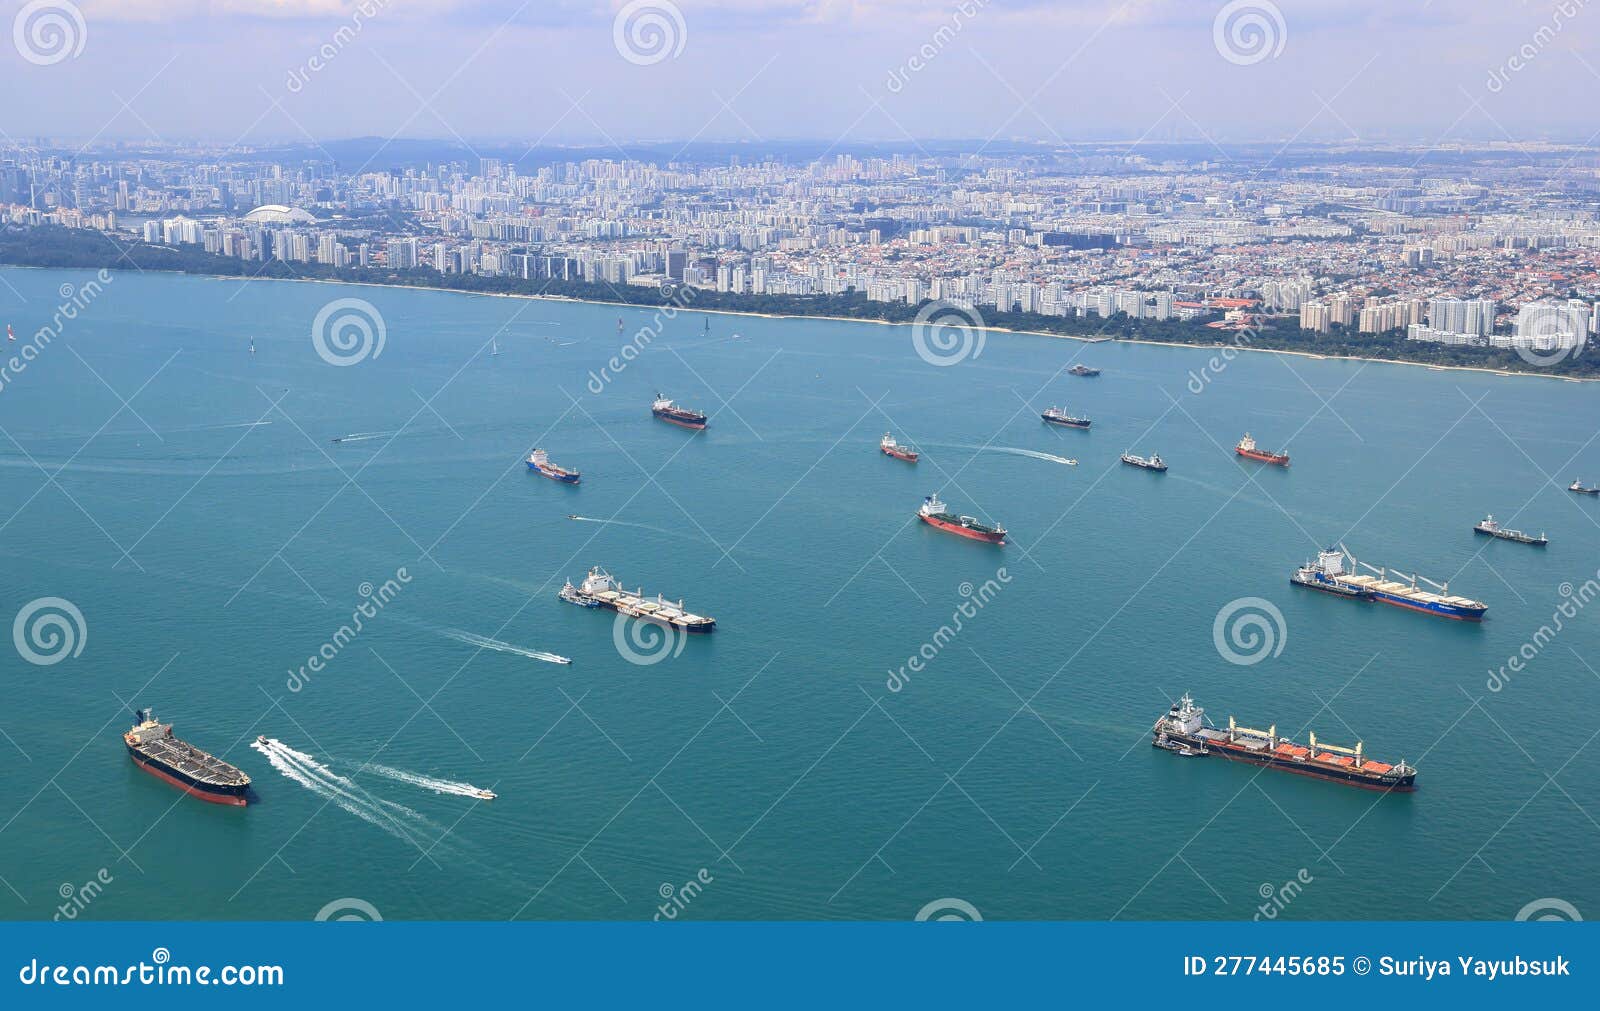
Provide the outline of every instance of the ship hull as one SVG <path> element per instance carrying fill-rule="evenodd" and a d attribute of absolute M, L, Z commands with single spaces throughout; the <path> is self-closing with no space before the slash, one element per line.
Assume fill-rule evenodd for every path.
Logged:
<path fill-rule="evenodd" d="M 1374 590 L 1371 599 L 1377 602 L 1422 613 L 1465 622 L 1481 622 L 1486 608 L 1464 608 L 1449 604 L 1415 601 L 1385 592 Z"/>
<path fill-rule="evenodd" d="M 1475 527 L 1475 532 L 1478 534 L 1516 543 L 1521 543 L 1539 547 L 1547 546 L 1547 540 L 1543 538 L 1535 538 L 1524 536 L 1512 536 L 1505 533 L 1486 530 L 1480 527 Z"/>
<path fill-rule="evenodd" d="M 653 411 L 654 416 L 659 420 L 683 428 L 696 431 L 704 430 L 707 426 L 707 420 L 703 418 L 699 419 L 680 416 L 658 411 Z"/>
<path fill-rule="evenodd" d="M 921 515 L 923 521 L 936 529 L 970 539 L 1003 546 L 1005 534 L 1001 532 L 989 532 L 976 530 L 959 523 L 933 516 Z"/>
<path fill-rule="evenodd" d="M 1250 749 L 1240 748 L 1190 735 L 1167 733 L 1167 739 L 1232 761 L 1268 768 L 1359 788 L 1383 792 L 1412 792 L 1416 790 L 1415 775 L 1385 779 L 1352 769 L 1315 765 L 1269 753 L 1261 753 Z"/>
<path fill-rule="evenodd" d="M 1257 451 L 1249 451 L 1236 448 L 1236 454 L 1241 457 L 1272 465 L 1287 467 L 1290 461 L 1287 455 L 1270 454 Z"/>
<path fill-rule="evenodd" d="M 151 760 L 130 747 L 128 751 L 131 759 L 140 769 L 190 795 L 207 802 L 230 806 L 247 806 L 247 784 L 235 787 L 228 787 L 196 782 L 178 771 Z"/>
<path fill-rule="evenodd" d="M 1091 429 L 1092 424 L 1092 420 L 1086 419 L 1080 419 L 1070 420 L 1041 416 L 1045 423 L 1061 427 L 1065 427 L 1083 430 Z"/>
<path fill-rule="evenodd" d="M 1291 584 L 1311 589 L 1334 596 L 1347 599 L 1364 600 L 1370 599 L 1371 594 L 1367 591 L 1334 583 L 1319 581 L 1314 578 L 1305 579 L 1291 576 Z"/>
<path fill-rule="evenodd" d="M 580 484 L 581 474 L 569 472 L 563 473 L 550 471 L 530 463 L 529 470 L 559 483 L 574 485 Z"/>
<path fill-rule="evenodd" d="M 918 454 L 910 453 L 898 452 L 882 448 L 881 452 L 886 456 L 909 463 L 916 463 L 919 457 Z"/>

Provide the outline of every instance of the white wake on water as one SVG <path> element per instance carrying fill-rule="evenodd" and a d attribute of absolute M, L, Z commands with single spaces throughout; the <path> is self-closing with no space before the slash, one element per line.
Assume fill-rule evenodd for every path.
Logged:
<path fill-rule="evenodd" d="M 445 630 L 446 635 L 461 642 L 487 649 L 514 654 L 546 662 L 561 664 L 571 664 L 570 658 L 544 651 L 528 649 L 498 640 L 455 629 Z"/>
<path fill-rule="evenodd" d="M 478 798 L 486 791 L 468 783 L 456 782 L 405 771 L 382 765 L 369 763 L 365 768 L 373 773 L 439 793 Z"/>
<path fill-rule="evenodd" d="M 432 825 L 423 815 L 403 805 L 373 797 L 352 781 L 336 773 L 310 755 L 293 749 L 274 738 L 252 742 L 251 747 L 266 757 L 270 764 L 286 777 L 351 814 L 394 836 L 416 844 L 417 840 L 400 823 L 394 815 L 400 815 L 420 825 Z"/>
<path fill-rule="evenodd" d="M 1041 460 L 1067 466 L 1078 466 L 1078 461 L 1074 458 L 1067 458 L 1039 451 L 1015 447 L 989 446 L 983 446 L 959 444 L 951 444 L 948 448 L 962 449 L 983 452 L 990 452 L 1024 457 Z"/>

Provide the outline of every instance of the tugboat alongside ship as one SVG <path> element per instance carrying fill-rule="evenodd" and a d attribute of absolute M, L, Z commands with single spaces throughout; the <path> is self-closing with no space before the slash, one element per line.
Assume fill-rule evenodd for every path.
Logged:
<path fill-rule="evenodd" d="M 641 589 L 631 592 L 624 589 L 618 580 L 600 566 L 594 566 L 582 582 L 575 586 L 569 579 L 557 594 L 560 600 L 585 608 L 604 608 L 631 617 L 678 629 L 690 633 L 710 633 L 716 628 L 716 619 L 688 612 L 681 599 L 674 604 L 660 595 L 653 600 L 646 597 Z"/>
<path fill-rule="evenodd" d="M 1041 418 L 1047 423 L 1065 427 L 1081 429 L 1089 429 L 1092 424 L 1091 418 L 1083 417 L 1076 417 L 1068 413 L 1063 409 L 1052 406 L 1041 412 Z"/>
<path fill-rule="evenodd" d="M 1418 575 L 1407 575 L 1359 562 L 1341 546 L 1320 551 L 1316 562 L 1304 565 L 1293 572 L 1290 579 L 1293 584 L 1360 600 L 1368 600 L 1456 620 L 1474 622 L 1481 621 L 1488 605 L 1480 601 L 1450 594 L 1447 583 L 1437 583 Z M 1418 588 L 1419 581 L 1435 588 L 1437 593 Z M 1359 573 L 1362 568 L 1367 569 L 1370 574 Z"/>
<path fill-rule="evenodd" d="M 1536 537 L 1519 530 L 1505 528 L 1495 520 L 1491 514 L 1473 528 L 1476 533 L 1510 541 L 1542 547 L 1547 546 L 1548 541 L 1543 533 Z"/>
<path fill-rule="evenodd" d="M 937 529 L 963 537 L 1003 546 L 1007 532 L 1004 527 L 982 523 L 974 517 L 957 515 L 950 512 L 945 504 L 934 494 L 926 497 L 917 515 L 920 519 Z"/>
<path fill-rule="evenodd" d="M 155 717 L 152 709 L 135 710 L 135 724 L 123 736 L 130 758 L 143 770 L 185 792 L 208 802 L 236 806 L 248 805 L 247 793 L 251 783 L 250 777 L 238 768 L 173 736 L 171 724 L 162 724 Z"/>
<path fill-rule="evenodd" d="M 1400 792 L 1415 791 L 1416 769 L 1403 760 L 1393 765 L 1365 757 L 1363 743 L 1358 741 L 1353 749 L 1321 742 L 1313 732 L 1308 735 L 1308 747 L 1277 735 L 1275 724 L 1264 731 L 1238 726 L 1230 715 L 1227 731 L 1207 726 L 1203 711 L 1187 693 L 1153 726 L 1153 746 L 1181 754 L 1201 756 L 1211 755 L 1374 790 Z"/>

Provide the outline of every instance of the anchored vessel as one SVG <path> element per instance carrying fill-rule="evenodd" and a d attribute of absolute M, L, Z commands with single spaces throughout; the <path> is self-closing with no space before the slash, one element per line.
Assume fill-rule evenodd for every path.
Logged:
<path fill-rule="evenodd" d="M 190 794 L 212 803 L 243 806 L 248 803 L 246 794 L 251 781 L 249 776 L 236 767 L 175 737 L 170 724 L 161 724 L 150 709 L 135 710 L 136 722 L 123 736 L 130 757 L 140 768 Z"/>
<path fill-rule="evenodd" d="M 1153 746 L 1189 755 L 1218 755 L 1222 757 L 1375 790 L 1409 792 L 1415 790 L 1416 770 L 1403 760 L 1393 765 L 1367 758 L 1361 741 L 1353 749 L 1320 742 L 1314 733 L 1308 734 L 1308 747 L 1276 735 L 1275 725 L 1264 731 L 1238 726 L 1230 715 L 1226 731 L 1205 726 L 1204 709 L 1196 707 L 1187 693 L 1153 726 Z"/>
<path fill-rule="evenodd" d="M 1582 484 L 1580 480 L 1575 479 L 1573 483 L 1569 486 L 1568 490 L 1576 493 L 1590 495 L 1600 496 L 1600 487 L 1587 487 Z"/>
<path fill-rule="evenodd" d="M 919 458 L 919 453 L 909 447 L 899 444 L 890 433 L 885 433 L 880 442 L 880 449 L 882 453 L 893 458 L 912 463 L 916 463 Z"/>
<path fill-rule="evenodd" d="M 1130 453 L 1124 452 L 1120 458 L 1123 463 L 1137 467 L 1158 472 L 1164 472 L 1168 469 L 1167 465 L 1158 454 L 1153 454 L 1148 458 Z"/>
<path fill-rule="evenodd" d="M 946 505 L 935 495 L 928 495 L 919 509 L 919 518 L 935 528 L 961 536 L 989 543 L 1003 545 L 1007 531 L 1001 526 L 984 524 L 975 518 L 967 516 L 959 516 L 948 511 Z"/>
<path fill-rule="evenodd" d="M 527 465 L 530 470 L 562 483 L 575 484 L 580 483 L 581 477 L 580 472 L 567 469 L 554 464 L 549 461 L 548 454 L 543 449 L 534 449 L 527 461 Z"/>
<path fill-rule="evenodd" d="M 1316 563 L 1304 565 L 1290 577 L 1293 583 L 1337 594 L 1381 603 L 1463 621 L 1480 621 L 1487 609 L 1487 603 L 1450 594 L 1447 583 L 1441 584 L 1417 575 L 1407 575 L 1359 562 L 1342 546 L 1319 552 Z M 1419 581 L 1435 588 L 1437 593 L 1417 587 Z M 1359 569 L 1369 570 L 1365 575 Z"/>
<path fill-rule="evenodd" d="M 1093 377 L 1101 375 L 1101 370 L 1081 364 L 1077 364 L 1068 370 L 1068 373 L 1075 376 L 1088 377 Z"/>
<path fill-rule="evenodd" d="M 606 608 L 627 616 L 695 633 L 709 633 L 716 628 L 716 619 L 688 612 L 680 599 L 675 604 L 658 595 L 654 600 L 645 597 L 642 590 L 628 591 L 602 567 L 594 566 L 580 584 L 575 586 L 569 579 L 557 594 L 561 600 L 587 608 Z"/>
<path fill-rule="evenodd" d="M 1242 457 L 1280 466 L 1288 466 L 1290 461 L 1288 453 L 1274 453 L 1259 449 L 1251 435 L 1247 432 L 1236 446 L 1236 454 Z"/>
<path fill-rule="evenodd" d="M 1072 416 L 1063 409 L 1052 406 L 1041 412 L 1041 417 L 1045 422 L 1061 426 L 1082 429 L 1089 429 L 1092 423 L 1090 418 Z"/>
<path fill-rule="evenodd" d="M 704 413 L 677 405 L 674 401 L 658 393 L 652 405 L 652 413 L 656 418 L 678 426 L 693 430 L 704 430 L 707 425 L 707 417 Z"/>
<path fill-rule="evenodd" d="M 1491 514 L 1473 528 L 1477 533 L 1511 541 L 1543 547 L 1548 545 L 1548 541 L 1543 533 L 1536 537 L 1519 530 L 1505 528 L 1495 520 Z"/>

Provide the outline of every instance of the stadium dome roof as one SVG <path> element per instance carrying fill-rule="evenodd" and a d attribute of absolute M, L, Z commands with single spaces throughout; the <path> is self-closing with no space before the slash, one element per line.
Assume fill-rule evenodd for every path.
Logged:
<path fill-rule="evenodd" d="M 244 216 L 245 221 L 267 224 L 306 224 L 316 222 L 314 216 L 303 210 L 283 205 L 261 205 Z"/>

